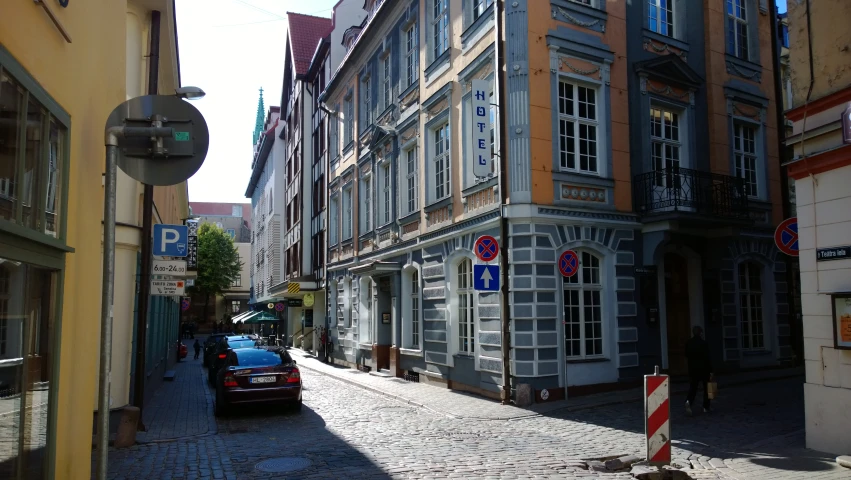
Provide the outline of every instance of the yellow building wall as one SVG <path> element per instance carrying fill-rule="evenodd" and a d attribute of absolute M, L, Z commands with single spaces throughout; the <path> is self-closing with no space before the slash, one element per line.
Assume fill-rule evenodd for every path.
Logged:
<path fill-rule="evenodd" d="M 64 283 L 64 302 L 62 309 L 61 346 L 57 410 L 57 428 L 52 442 L 56 445 L 55 478 L 70 479 L 89 478 L 91 464 L 92 406 L 95 400 L 99 335 L 101 264 L 102 173 L 104 166 L 104 122 L 113 108 L 125 99 L 125 2 L 120 0 L 88 0 L 84 2 L 71 2 L 68 8 L 60 8 L 56 2 L 47 2 L 71 35 L 73 43 L 67 43 L 40 6 L 32 2 L 4 2 L 0 19 L 0 41 L 57 102 L 71 114 L 70 153 L 67 242 L 76 252 L 67 255 Z"/>

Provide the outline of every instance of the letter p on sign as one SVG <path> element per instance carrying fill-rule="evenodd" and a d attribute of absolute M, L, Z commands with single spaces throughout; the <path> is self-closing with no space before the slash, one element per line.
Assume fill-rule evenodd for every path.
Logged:
<path fill-rule="evenodd" d="M 188 227 L 184 225 L 173 225 L 155 224 L 153 234 L 153 256 L 187 257 Z"/>

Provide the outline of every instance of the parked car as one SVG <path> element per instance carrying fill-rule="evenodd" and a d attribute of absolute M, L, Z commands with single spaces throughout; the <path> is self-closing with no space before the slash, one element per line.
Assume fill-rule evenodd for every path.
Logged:
<path fill-rule="evenodd" d="M 276 403 L 288 404 L 301 411 L 302 403 L 302 385 L 300 373 L 294 361 L 284 347 L 268 346 L 260 346 L 251 348 L 230 349 L 226 354 L 225 363 L 217 374 L 216 385 L 215 416 L 226 416 L 235 406 Z"/>
<path fill-rule="evenodd" d="M 235 334 L 231 332 L 232 333 L 217 333 L 209 335 L 205 340 L 203 344 L 203 366 L 208 368 L 210 358 L 214 350 L 217 343 L 223 338 L 228 336 L 232 336 Z"/>
<path fill-rule="evenodd" d="M 215 346 L 208 362 L 208 378 L 211 385 L 215 384 L 216 375 L 218 371 L 225 363 L 228 351 L 240 348 L 254 347 L 257 343 L 255 340 L 243 335 L 235 335 L 221 338 Z"/>

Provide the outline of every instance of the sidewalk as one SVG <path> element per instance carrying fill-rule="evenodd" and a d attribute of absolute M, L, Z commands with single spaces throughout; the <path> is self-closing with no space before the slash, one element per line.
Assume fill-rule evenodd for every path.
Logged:
<path fill-rule="evenodd" d="M 296 357 L 299 366 L 313 370 L 409 404 L 415 405 L 452 418 L 482 420 L 510 420 L 534 417 L 558 411 L 570 412 L 610 405 L 643 401 L 642 388 L 635 388 L 597 394 L 573 397 L 565 400 L 532 405 L 527 408 L 521 408 L 511 405 L 503 405 L 496 401 L 483 402 L 484 397 L 434 386 L 406 381 L 400 378 L 376 376 L 346 367 L 326 364 L 300 349 L 290 348 L 289 352 Z M 789 368 L 728 375 L 718 380 L 720 389 L 738 385 L 748 385 L 758 381 L 772 380 L 803 375 L 803 368 Z M 675 382 L 671 386 L 671 394 L 688 393 L 688 384 Z"/>
<path fill-rule="evenodd" d="M 213 412 L 212 392 L 207 383 L 201 359 L 193 360 L 194 352 L 189 344 L 190 353 L 186 358 L 174 365 L 175 377 L 173 381 L 164 381 L 143 409 L 143 423 L 149 431 L 137 433 L 137 443 L 148 443 L 206 434 L 215 434 L 217 430 Z"/>

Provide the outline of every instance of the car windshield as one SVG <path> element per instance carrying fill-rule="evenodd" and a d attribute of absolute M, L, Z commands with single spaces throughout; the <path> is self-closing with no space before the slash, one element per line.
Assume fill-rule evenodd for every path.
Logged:
<path fill-rule="evenodd" d="M 255 340 L 246 339 L 244 340 L 232 340 L 228 342 L 228 346 L 233 349 L 246 348 L 255 346 Z"/>
<path fill-rule="evenodd" d="M 291 363 L 292 360 L 288 353 L 282 350 L 250 349 L 252 350 L 239 350 L 236 354 L 238 366 L 243 367 L 249 367 L 272 366 Z"/>

